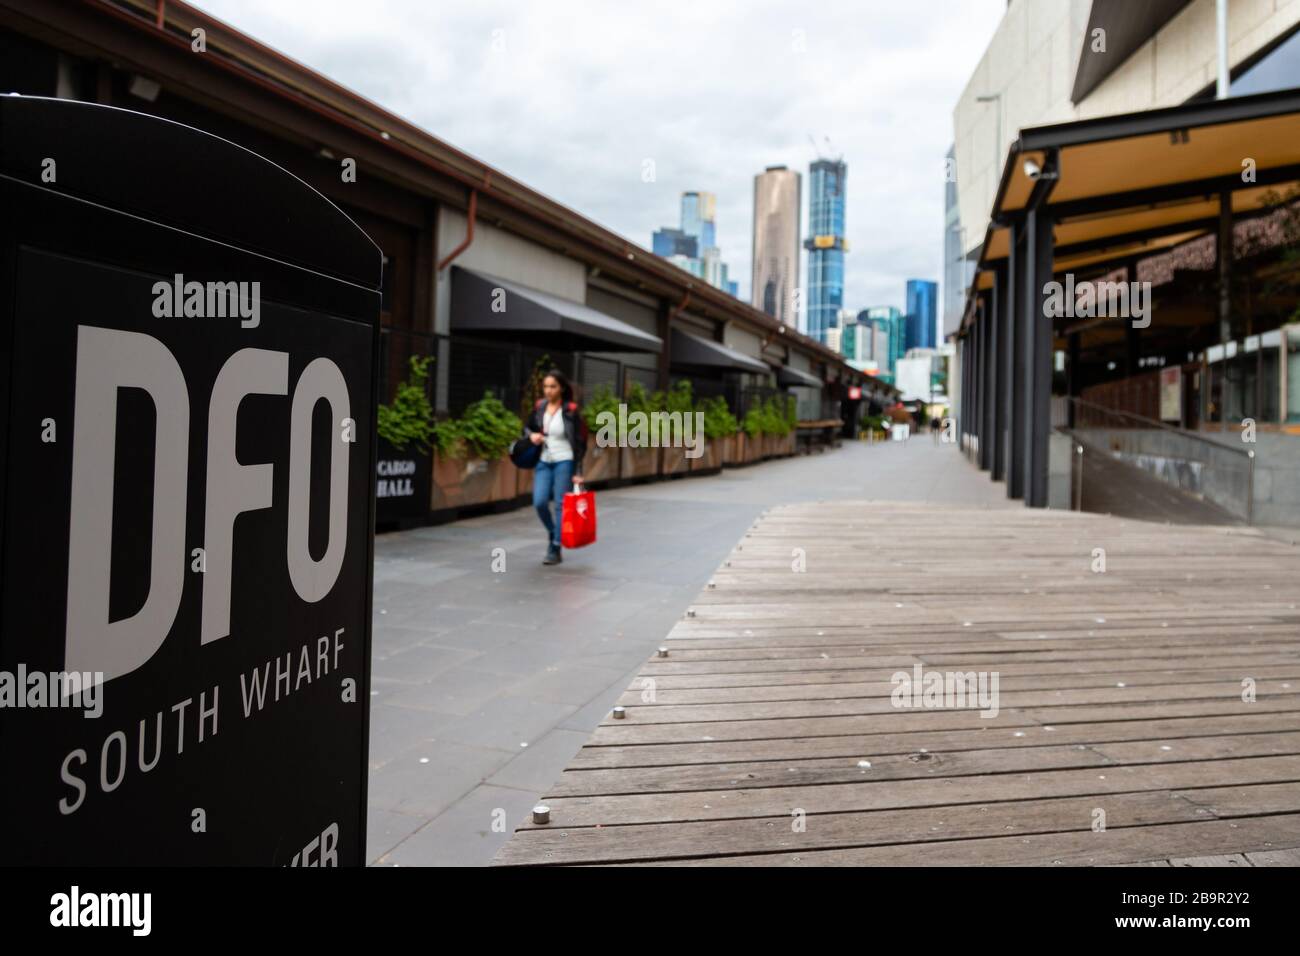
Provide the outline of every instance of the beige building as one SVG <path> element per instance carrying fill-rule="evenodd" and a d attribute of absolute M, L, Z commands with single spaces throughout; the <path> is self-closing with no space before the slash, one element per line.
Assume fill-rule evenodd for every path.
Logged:
<path fill-rule="evenodd" d="M 1010 0 L 1002 21 L 954 109 L 954 138 L 961 252 L 969 255 L 983 242 L 1007 149 L 1023 128 L 1179 105 L 1204 94 L 1212 97 L 1217 75 L 1216 0 Z M 1234 94 L 1239 80 L 1278 49 L 1300 26 L 1300 0 L 1227 0 L 1227 39 Z M 1286 85 L 1300 85 L 1299 72 Z"/>
<path fill-rule="evenodd" d="M 752 305 L 793 328 L 797 327 L 795 292 L 799 279 L 801 184 L 800 174 L 783 166 L 771 166 L 754 178 L 754 210 L 752 264 Z"/>

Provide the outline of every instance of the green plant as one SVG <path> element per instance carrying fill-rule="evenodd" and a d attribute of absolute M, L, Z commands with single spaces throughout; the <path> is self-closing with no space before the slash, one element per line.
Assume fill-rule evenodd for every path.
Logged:
<path fill-rule="evenodd" d="M 377 433 L 396 448 L 403 450 L 412 442 L 422 451 L 428 451 L 430 439 L 435 436 L 434 412 L 427 394 L 428 367 L 434 362 L 432 357 L 410 356 L 407 380 L 398 384 L 392 406 L 380 404 L 377 410 Z"/>
<path fill-rule="evenodd" d="M 739 429 L 739 423 L 728 407 L 725 399 L 721 395 L 701 400 L 697 409 L 704 412 L 704 429 L 706 438 L 711 439 L 727 438 L 735 434 Z"/>
<path fill-rule="evenodd" d="M 642 412 L 649 414 L 663 409 L 665 398 L 664 393 L 659 390 L 649 395 L 639 382 L 633 382 L 629 389 L 625 402 L 629 413 Z"/>
<path fill-rule="evenodd" d="M 662 398 L 662 409 L 670 413 L 680 412 L 684 415 L 691 415 L 695 410 L 695 406 L 691 382 L 686 379 L 680 379 Z"/>
<path fill-rule="evenodd" d="M 798 420 L 797 413 L 797 399 L 793 396 L 788 395 L 781 399 L 775 399 L 775 413 L 779 420 L 780 431 L 776 433 L 782 436 L 788 435 L 796 429 Z"/>
<path fill-rule="evenodd" d="M 884 417 L 880 415 L 864 415 L 861 419 L 861 427 L 867 430 L 879 432 L 885 430 L 886 426 Z"/>
<path fill-rule="evenodd" d="M 745 431 L 751 438 L 760 435 L 785 436 L 791 433 L 796 424 L 796 413 L 797 405 L 792 396 L 773 396 L 752 405 L 746 414 L 743 426 Z"/>
<path fill-rule="evenodd" d="M 452 458 L 465 458 L 471 455 L 487 460 L 499 458 L 505 454 L 511 444 L 522 432 L 522 420 L 488 391 L 483 398 L 467 407 L 461 418 L 439 422 L 435 432 L 435 442 L 439 455 Z"/>
<path fill-rule="evenodd" d="M 609 385 L 603 384 L 595 388 L 590 399 L 582 405 L 582 414 L 589 431 L 594 434 L 600 427 L 599 417 L 603 412 L 608 412 L 614 416 L 614 421 L 617 422 L 618 411 L 620 400 Z"/>

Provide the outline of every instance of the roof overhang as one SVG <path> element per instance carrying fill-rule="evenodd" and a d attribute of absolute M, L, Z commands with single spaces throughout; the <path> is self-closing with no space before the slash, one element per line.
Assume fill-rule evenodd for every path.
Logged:
<path fill-rule="evenodd" d="M 1002 266 L 1010 256 L 1012 229 L 1033 208 L 1043 209 L 1053 222 L 1054 273 L 1080 268 L 1101 269 L 1213 233 L 1225 195 L 1236 218 L 1270 212 L 1284 187 L 1300 180 L 1300 89 L 1296 89 L 1026 129 L 1009 150 L 969 298 L 993 287 L 992 272 Z"/>
<path fill-rule="evenodd" d="M 590 307 L 507 280 L 457 266 L 452 269 L 451 325 L 452 331 L 481 333 L 510 332 L 514 337 L 530 336 L 548 343 L 561 343 L 575 350 L 658 352 L 662 347 L 662 339 Z"/>
<path fill-rule="evenodd" d="M 784 387 L 804 387 L 821 388 L 824 384 L 822 380 L 806 372 L 787 366 L 783 366 L 777 370 L 777 384 Z"/>
<path fill-rule="evenodd" d="M 1079 58 L 1070 100 L 1076 104 L 1086 97 L 1191 1 L 1184 0 L 1093 0 Z M 1098 50 L 1095 40 L 1099 29 L 1104 42 Z"/>
<path fill-rule="evenodd" d="M 771 373 L 770 367 L 763 362 L 720 343 L 702 338 L 674 327 L 671 331 L 671 364 L 678 365 L 715 368 L 754 373 Z"/>

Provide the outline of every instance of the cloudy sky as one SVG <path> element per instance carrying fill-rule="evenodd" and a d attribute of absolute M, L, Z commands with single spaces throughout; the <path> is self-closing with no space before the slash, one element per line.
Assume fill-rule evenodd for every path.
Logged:
<path fill-rule="evenodd" d="M 205 10 L 414 122 L 442 139 L 646 247 L 655 228 L 678 225 L 680 192 L 697 189 L 718 195 L 718 245 L 745 297 L 749 290 L 753 176 L 767 165 L 785 164 L 805 174 L 803 227 L 806 231 L 807 166 L 818 150 L 848 163 L 846 305 L 856 310 L 872 305 L 903 305 L 906 278 L 942 279 L 943 157 L 952 139 L 952 108 L 1005 10 L 1006 0 L 714 0 L 635 2 L 631 0 L 365 0 L 197 0 Z M 654 161 L 655 182 L 642 181 L 646 159 Z"/>

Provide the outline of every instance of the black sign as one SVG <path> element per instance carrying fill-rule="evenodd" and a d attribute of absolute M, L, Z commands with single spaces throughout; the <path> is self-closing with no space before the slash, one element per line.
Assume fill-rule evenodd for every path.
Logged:
<path fill-rule="evenodd" d="M 430 453 L 422 451 L 412 443 L 401 449 L 380 436 L 376 466 L 376 520 L 379 527 L 390 527 L 424 519 L 429 514 L 432 458 Z"/>
<path fill-rule="evenodd" d="M 0 97 L 0 359 L 9 379 L 3 398 L 3 602 L 0 619 L 0 859 L 6 863 L 352 865 L 364 863 L 369 677 L 379 251 L 336 207 L 285 171 L 223 140 L 152 117 L 78 103 Z"/>

